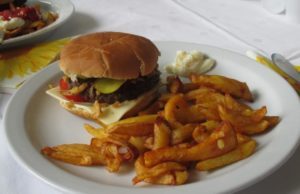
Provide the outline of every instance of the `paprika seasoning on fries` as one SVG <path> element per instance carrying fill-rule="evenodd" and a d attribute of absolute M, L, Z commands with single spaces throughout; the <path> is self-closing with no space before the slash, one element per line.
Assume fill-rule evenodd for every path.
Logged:
<path fill-rule="evenodd" d="M 265 133 L 279 122 L 279 116 L 267 116 L 267 107 L 263 106 L 255 110 L 243 101 L 254 101 L 253 97 L 246 83 L 222 76 L 214 75 L 190 75 L 190 83 L 184 83 L 177 77 L 169 78 L 166 91 L 151 105 L 136 116 L 124 119 L 103 127 L 93 127 L 85 124 L 85 128 L 93 137 L 92 143 L 84 147 L 72 144 L 56 146 L 52 148 L 46 147 L 41 152 L 51 158 L 78 165 L 104 165 L 112 172 L 117 172 L 122 164 L 130 162 L 135 166 L 136 175 L 132 180 L 133 185 L 143 182 L 152 184 L 177 185 L 187 183 L 190 170 L 207 171 L 214 170 L 244 159 L 255 153 L 257 143 L 251 136 L 256 134 Z M 81 163 L 85 158 L 90 158 L 90 163 Z M 81 159 L 74 158 L 74 154 Z M 62 157 L 61 152 L 66 154 Z"/>

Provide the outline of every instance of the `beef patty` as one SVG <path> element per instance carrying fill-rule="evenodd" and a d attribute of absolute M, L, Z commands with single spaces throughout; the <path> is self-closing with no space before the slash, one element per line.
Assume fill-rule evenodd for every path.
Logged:
<path fill-rule="evenodd" d="M 150 90 L 156 86 L 159 83 L 160 79 L 160 73 L 158 70 L 154 70 L 152 73 L 146 76 L 142 76 L 136 79 L 134 79 L 126 80 L 119 89 L 112 93 L 108 94 L 99 94 L 93 86 L 97 78 L 80 79 L 80 78 L 73 82 L 69 79 L 68 80 L 69 84 L 72 86 L 78 86 L 83 83 L 87 83 L 88 87 L 81 93 L 80 94 L 84 99 L 87 102 L 95 102 L 96 100 L 101 103 L 105 103 L 112 104 L 116 102 L 122 102 L 126 100 L 130 100 L 135 99 L 142 94 Z"/>

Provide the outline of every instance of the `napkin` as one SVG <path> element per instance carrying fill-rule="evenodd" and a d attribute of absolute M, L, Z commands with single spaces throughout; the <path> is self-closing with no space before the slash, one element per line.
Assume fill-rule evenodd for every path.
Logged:
<path fill-rule="evenodd" d="M 49 42 L 41 43 L 16 49 L 12 49 L 0 52 L 0 92 L 5 93 L 13 93 L 17 88 L 21 86 L 24 81 L 27 80 L 39 71 L 48 65 L 52 62 L 57 59 L 61 49 L 71 38 L 66 38 L 62 39 L 56 40 Z"/>

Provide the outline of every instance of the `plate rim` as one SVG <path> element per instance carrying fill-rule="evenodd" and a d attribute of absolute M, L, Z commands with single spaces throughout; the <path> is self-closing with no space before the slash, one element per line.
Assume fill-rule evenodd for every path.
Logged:
<path fill-rule="evenodd" d="M 15 97 L 24 90 L 22 86 L 9 101 L 3 118 L 4 124 L 4 129 L 6 138 L 7 146 L 10 152 L 18 163 L 20 165 L 36 177 L 42 180 L 51 186 L 62 191 L 66 192 L 85 193 L 83 192 L 79 192 L 74 188 L 66 187 L 63 183 L 59 184 L 55 183 L 56 182 L 50 179 L 37 172 L 22 159 L 19 152 L 18 154 L 13 146 L 9 135 L 9 131 L 7 125 L 9 123 L 8 119 L 9 111 L 13 105 Z M 291 143 L 293 144 L 288 150 L 290 151 L 284 154 L 285 157 L 276 163 L 267 172 L 261 173 L 259 177 L 256 176 L 255 179 L 241 183 L 235 188 L 227 188 L 227 190 L 222 190 L 222 192 L 234 192 L 238 191 L 255 183 L 266 177 L 272 173 L 276 170 L 282 165 L 292 156 L 299 144 L 300 134 L 298 133 Z M 240 57 L 247 58 L 248 61 L 254 62 L 243 55 L 226 49 L 220 48 L 213 46 L 202 44 L 185 42 L 175 41 L 154 41 L 155 44 L 159 45 L 158 48 L 164 44 L 180 44 L 191 45 L 216 49 L 220 51 L 229 53 L 233 55 L 239 55 Z M 118 186 L 114 187 L 105 185 L 101 183 L 96 183 L 107 190 L 107 193 L 110 192 L 114 193 L 122 191 L 123 192 L 139 193 L 142 192 L 149 193 L 153 193 L 157 191 L 157 187 L 151 187 L 154 188 L 150 190 L 138 187 L 138 189 L 123 187 L 119 190 L 115 190 Z M 163 187 L 158 191 L 167 192 L 170 188 L 173 193 L 179 193 L 196 187 L 188 184 L 181 187 L 176 187 L 177 191 L 171 187 Z M 35 76 L 29 80 L 23 85 L 28 85 L 35 80 L 38 76 L 43 74 L 42 72 L 52 71 L 50 70 L 54 68 L 54 63 L 44 69 Z M 283 85 L 289 87 L 289 92 L 292 92 L 291 95 L 298 98 L 298 105 L 299 103 L 299 99 L 297 94 L 287 82 Z M 268 70 L 269 74 L 273 76 L 278 76 L 276 79 L 280 77 L 272 71 L 258 64 L 257 67 L 259 69 L 264 69 L 264 71 Z M 296 115 L 300 114 L 300 112 L 295 109 Z M 80 177 L 75 177 L 79 180 L 84 180 Z M 88 179 L 84 182 L 90 182 Z M 282 79 L 280 82 L 284 83 Z M 54 75 L 50 76 L 53 77 Z"/>

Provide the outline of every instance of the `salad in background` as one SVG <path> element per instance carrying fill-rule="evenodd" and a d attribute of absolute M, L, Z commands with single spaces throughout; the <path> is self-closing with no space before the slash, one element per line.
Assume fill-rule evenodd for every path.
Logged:
<path fill-rule="evenodd" d="M 30 6 L 26 5 L 26 0 L 0 0 L 0 44 L 5 40 L 11 38 L 16 37 L 36 31 L 47 26 L 55 21 L 59 16 L 55 13 L 42 9 L 39 4 L 37 4 Z"/>

